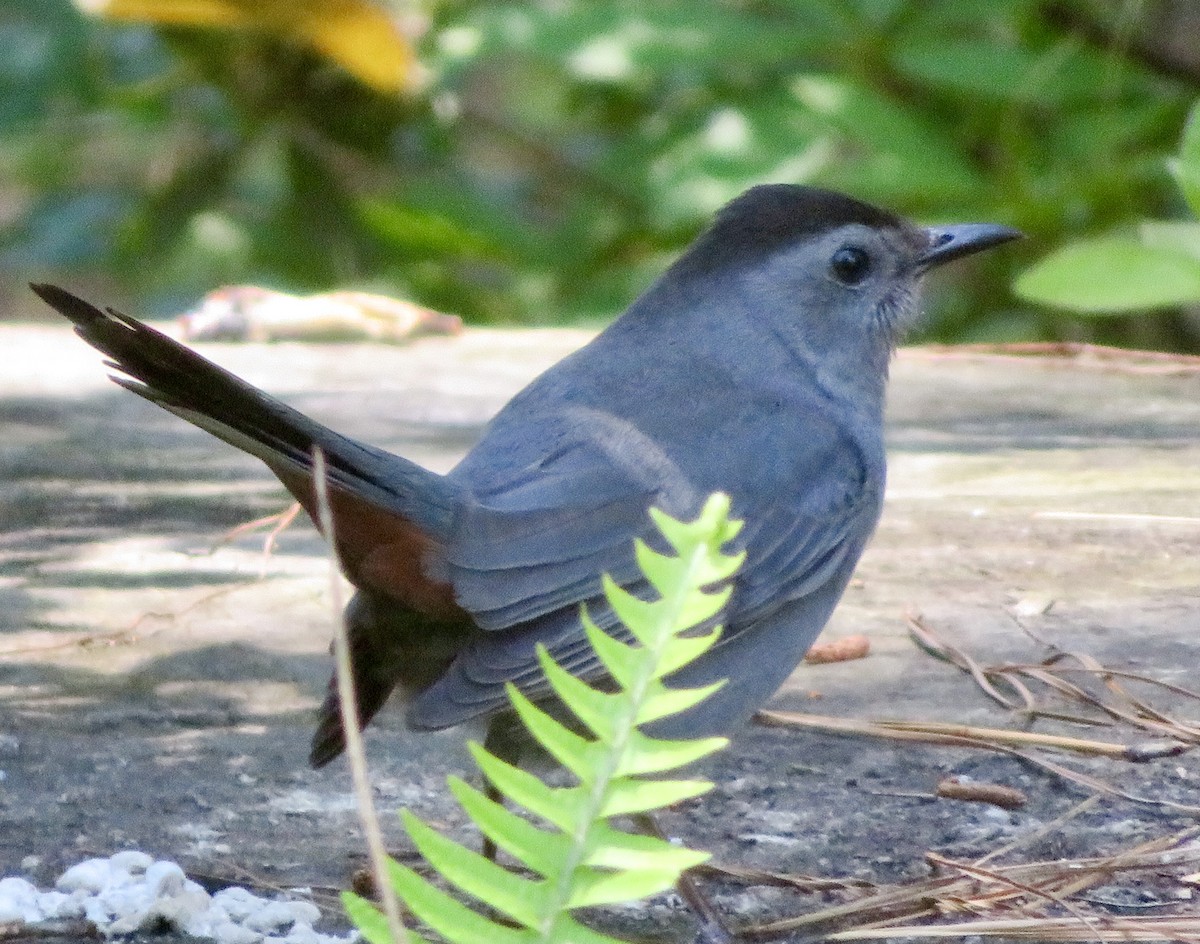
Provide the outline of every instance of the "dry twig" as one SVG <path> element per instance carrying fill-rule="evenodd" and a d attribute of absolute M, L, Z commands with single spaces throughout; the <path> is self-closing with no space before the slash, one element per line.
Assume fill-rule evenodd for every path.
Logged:
<path fill-rule="evenodd" d="M 350 764 L 359 814 L 366 840 L 371 868 L 392 939 L 397 944 L 408 944 L 409 939 L 395 891 L 387 878 L 388 866 L 387 854 L 376 815 L 367 768 L 353 679 L 348 630 L 343 613 L 340 567 L 334 550 L 336 546 L 333 516 L 329 500 L 325 458 L 322 449 L 314 447 L 312 476 L 320 526 L 329 547 L 331 601 L 335 616 L 334 654 L 336 667 L 335 673 L 346 754 Z"/>
<path fill-rule="evenodd" d="M 905 730 L 905 726 L 928 724 L 896 721 L 876 722 L 818 716 L 800 713 L 759 710 L 754 719 L 765 724 L 786 727 L 800 727 L 827 733 L 866 736 L 947 746 L 981 749 L 1008 755 L 1091 791 L 1118 797 L 1139 804 L 1160 807 L 1200 817 L 1200 807 L 1159 798 L 1147 797 L 1122 790 L 1102 780 L 1072 769 L 1040 755 L 1016 749 L 983 737 Z M 1026 732 L 1004 732 L 1008 736 L 1020 735 Z"/>
<path fill-rule="evenodd" d="M 852 892 L 853 899 L 803 916 L 750 929 L 747 936 L 768 937 L 799 932 L 844 941 L 902 937 L 992 936 L 1041 941 L 1200 941 L 1200 916 L 1117 917 L 1108 912 L 1109 902 L 1084 892 L 1122 876 L 1175 884 L 1183 901 L 1200 875 L 1200 826 L 1105 857 L 997 864 L 1016 849 L 1060 828 L 1063 822 L 1095 806 L 1103 794 L 1196 815 L 1200 808 L 1156 798 L 1134 795 L 1042 756 L 1044 750 L 1068 751 L 1095 757 L 1138 763 L 1184 753 L 1200 743 L 1200 722 L 1175 717 L 1129 687 L 1132 683 L 1200 702 L 1198 692 L 1135 673 L 1107 668 L 1089 655 L 1056 650 L 1038 664 L 988 666 L 940 638 L 915 615 L 908 626 L 919 647 L 965 672 L 991 700 L 1027 718 L 1054 718 L 1092 726 L 1129 727 L 1156 740 L 1129 744 L 1034 732 L 931 722 L 887 720 L 865 721 L 787 712 L 759 712 L 759 721 L 832 733 L 989 750 L 1017 758 L 1088 789 L 1093 796 L 1034 833 L 968 864 L 930 852 L 927 859 L 940 873 L 922 881 Z M 974 915 L 975 920 L 937 923 L 949 916 Z M 1171 906 L 1169 896 L 1156 907 Z"/>
<path fill-rule="evenodd" d="M 1054 860 L 982 867 L 983 860 L 970 865 L 935 857 L 936 864 L 953 868 L 955 872 L 897 886 L 874 888 L 853 900 L 798 917 L 750 928 L 742 934 L 759 938 L 799 932 L 824 935 L 827 940 L 850 940 L 901 936 L 934 937 L 973 934 L 1001 934 L 988 928 L 1014 928 L 1019 936 L 1040 940 L 1120 940 L 1117 930 L 1131 934 L 1128 940 L 1185 940 L 1200 939 L 1200 918 L 1115 918 L 1071 898 L 1120 874 L 1150 874 L 1180 882 L 1200 859 L 1199 828 L 1193 828 L 1105 857 Z M 901 923 L 963 914 L 989 916 L 983 920 L 944 925 L 921 926 Z M 1154 924 L 1157 932 L 1169 927 L 1184 936 L 1170 938 L 1135 935 L 1149 933 Z M 1062 908 L 1072 913 L 1070 918 L 1045 915 L 1046 908 Z M 1045 936 L 1037 937 L 1036 929 L 1045 930 Z"/>
<path fill-rule="evenodd" d="M 208 552 L 211 555 L 221 548 L 248 533 L 252 533 L 266 527 L 271 526 L 263 542 L 262 554 L 264 567 L 274 551 L 279 536 L 296 520 L 302 508 L 300 502 L 292 502 L 288 507 L 276 513 L 244 522 L 225 532 L 210 548 Z"/>
<path fill-rule="evenodd" d="M 1200 722 L 1175 718 L 1128 691 L 1119 680 L 1133 681 L 1199 701 L 1200 694 L 1183 687 L 1160 681 L 1144 675 L 1105 667 L 1090 655 L 1054 649 L 1042 663 L 984 666 L 966 653 L 938 637 L 917 614 L 908 614 L 909 635 L 923 651 L 962 670 L 972 678 L 984 693 L 1003 706 L 1030 718 L 1053 718 L 1088 725 L 1108 725 L 1123 723 L 1157 738 L 1165 738 L 1175 742 L 1164 747 L 1137 745 L 1124 748 L 1133 755 L 1124 759 L 1136 760 L 1178 753 L 1200 743 Z M 1040 700 L 1033 691 L 1038 685 L 1069 704 L 1092 712 L 1091 716 L 1071 715 Z M 1078 682 L 1067 679 L 1068 674 L 1102 682 L 1102 691 L 1090 691 Z"/>

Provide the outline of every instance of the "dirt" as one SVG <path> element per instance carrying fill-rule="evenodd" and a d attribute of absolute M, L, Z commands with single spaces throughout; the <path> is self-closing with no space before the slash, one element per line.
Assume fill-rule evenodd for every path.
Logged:
<path fill-rule="evenodd" d="M 229 528 L 287 507 L 284 493 L 258 464 L 106 382 L 99 360 L 63 328 L 0 326 L 0 488 L 0 875 L 23 874 L 44 885 L 79 859 L 133 847 L 176 860 L 209 886 L 313 887 L 336 928 L 341 920 L 334 894 L 365 861 L 347 772 L 341 764 L 314 773 L 305 764 L 313 713 L 328 676 L 329 592 L 324 548 L 309 525 L 297 522 L 265 558 L 260 532 L 217 546 Z M 1090 654 L 1105 664 L 1194 688 L 1200 643 L 1200 376 L 1183 370 L 1158 373 L 916 350 L 902 352 L 895 369 L 889 431 L 892 459 L 887 509 L 880 530 L 828 632 L 869 634 L 873 649 L 866 660 L 799 668 L 773 705 L 842 718 L 904 718 L 1021 728 L 1022 719 L 987 697 L 969 676 L 921 651 L 908 636 L 906 614 L 919 610 L 928 626 L 984 663 L 1039 660 L 1053 647 Z M 1200 765 L 1191 753 L 1141 764 L 1054 754 L 1054 760 L 1157 803 L 1105 796 L 1078 817 L 1045 829 L 1092 792 L 1007 755 L 754 726 L 709 767 L 715 790 L 665 817 L 668 830 L 727 864 L 889 884 L 930 875 L 926 852 L 969 861 L 1017 839 L 1016 859 L 1103 855 L 1197 823 L 1196 816 L 1168 805 L 1200 806 Z M 586 339 L 580 331 L 475 331 L 406 347 L 263 345 L 202 347 L 222 363 L 337 428 L 445 470 L 463 453 L 489 415 L 534 373 Z M 403 806 L 465 838 L 464 819 L 443 789 L 445 774 L 466 771 L 461 731 L 414 737 L 387 711 L 367 739 L 376 797 L 390 845 L 402 857 L 410 849 L 393 812 Z M 813 911 L 841 897 L 720 881 L 711 885 L 719 908 L 737 925 Z M 1092 893 L 1102 914 L 1164 913 L 1190 907 L 1178 881 L 1117 878 Z M 669 896 L 606 916 L 621 930 L 687 940 L 692 918 Z M 1019 788 L 1029 803 L 1014 811 L 932 797 L 937 781 L 951 775 Z M 1099 728 L 1040 721 L 1031 729 L 1110 741 L 1146 741 L 1125 724 Z M 1195 700 L 1141 688 L 1156 704 L 1185 718 L 1198 715 Z"/>

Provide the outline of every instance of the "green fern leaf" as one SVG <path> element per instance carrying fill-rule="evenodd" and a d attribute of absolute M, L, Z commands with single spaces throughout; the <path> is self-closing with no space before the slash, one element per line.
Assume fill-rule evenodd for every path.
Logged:
<path fill-rule="evenodd" d="M 631 736 L 629 745 L 617 769 L 617 776 L 626 777 L 659 773 L 680 768 L 703 758 L 726 746 L 729 739 L 722 737 L 682 740 L 655 739 L 636 731 Z M 716 686 L 706 689 L 694 690 L 706 695 Z"/>
<path fill-rule="evenodd" d="M 527 927 L 535 927 L 544 913 L 545 888 L 543 883 L 531 881 L 505 869 L 496 863 L 442 835 L 405 809 L 401 814 L 406 828 L 418 851 L 441 875 L 475 898 L 485 902 Z"/>
<path fill-rule="evenodd" d="M 569 840 L 562 833 L 541 829 L 517 815 L 458 778 L 449 778 L 449 786 L 456 799 L 480 830 L 500 848 L 538 874 L 545 876 L 552 874 L 568 853 Z"/>
<path fill-rule="evenodd" d="M 716 627 L 710 632 L 700 635 L 675 638 L 668 649 L 662 653 L 654 674 L 654 678 L 661 678 L 688 664 L 710 649 L 719 641 L 721 634 L 720 627 Z"/>
<path fill-rule="evenodd" d="M 638 648 L 627 644 L 612 637 L 595 625 L 585 608 L 581 608 L 581 621 L 590 645 L 620 690 L 628 690 L 639 674 L 639 666 L 643 657 Z"/>
<path fill-rule="evenodd" d="M 642 600 L 627 591 L 605 574 L 602 579 L 602 586 L 605 597 L 619 619 L 637 635 L 639 627 L 653 624 L 656 614 L 657 603 Z M 639 641 L 646 642 L 639 637 Z"/>
<path fill-rule="evenodd" d="M 583 864 L 597 868 L 620 869 L 660 869 L 673 868 L 678 872 L 700 864 L 708 859 L 709 854 L 679 846 L 654 836 L 621 831 L 606 823 L 596 824 L 592 840 L 594 847 L 584 858 Z"/>
<path fill-rule="evenodd" d="M 342 893 L 341 898 L 346 913 L 368 944 L 394 944 L 386 916 L 372 904 L 357 894 L 348 891 Z M 426 939 L 409 930 L 408 935 L 411 944 L 428 944 Z"/>
<path fill-rule="evenodd" d="M 625 779 L 613 783 L 606 792 L 604 801 L 600 808 L 600 815 L 608 817 L 635 814 L 663 808 L 704 794 L 712 788 L 712 783 L 700 780 L 645 780 Z"/>
<path fill-rule="evenodd" d="M 639 724 L 648 724 L 661 718 L 680 713 L 696 705 L 724 686 L 725 680 L 723 679 L 710 685 L 697 688 L 673 689 L 658 685 L 657 690 L 648 692 L 639 714 Z"/>
<path fill-rule="evenodd" d="M 399 896 L 418 918 L 444 938 L 457 944 L 528 944 L 537 938 L 531 938 L 526 930 L 510 928 L 487 919 L 432 884 L 407 867 L 393 861 L 388 863 L 388 880 Z"/>
<path fill-rule="evenodd" d="M 508 685 L 508 693 L 513 706 L 525 727 L 550 754 L 555 760 L 585 783 L 594 779 L 597 752 L 604 750 L 597 742 L 588 740 L 573 732 L 532 702 L 514 686 Z"/>
<path fill-rule="evenodd" d="M 732 591 L 721 583 L 734 574 L 743 555 L 724 554 L 721 548 L 737 535 L 741 523 L 728 521 L 729 498 L 717 494 L 709 499 L 697 520 L 686 524 L 654 511 L 652 517 L 673 553 L 661 553 L 638 541 L 635 549 L 638 562 L 656 597 L 644 600 L 602 575 L 605 598 L 625 630 L 612 635 L 600 629 L 584 609 L 580 621 L 613 686 L 612 692 L 569 674 L 541 647 L 538 657 L 549 685 L 575 721 L 567 724 L 509 685 L 512 708 L 538 743 L 579 781 L 575 786 L 555 788 L 473 743 L 468 746 L 483 775 L 509 800 L 544 822 L 545 826 L 527 820 L 457 778 L 450 781 L 451 791 L 487 837 L 541 878 L 522 877 L 443 836 L 406 813 L 403 822 L 419 851 L 452 885 L 524 926 L 518 929 L 494 923 L 406 867 L 390 862 L 390 882 L 419 919 L 454 944 L 614 944 L 613 940 L 577 922 L 570 910 L 642 897 L 670 887 L 682 872 L 708 857 L 651 836 L 621 832 L 610 821 L 613 817 L 643 813 L 706 793 L 712 785 L 697 779 L 643 779 L 677 770 L 723 747 L 726 739 L 665 740 L 647 736 L 638 727 L 693 708 L 724 683 L 675 690 L 663 680 L 717 644 L 721 628 L 715 625 Z M 388 944 L 387 931 L 377 910 L 351 895 L 346 907 L 372 944 Z"/>
<path fill-rule="evenodd" d="M 470 743 L 468 747 L 476 763 L 487 778 L 503 795 L 566 833 L 570 832 L 577 820 L 582 806 L 582 799 L 576 794 L 566 790 L 551 788 L 535 776 L 496 757 L 476 743 Z"/>
<path fill-rule="evenodd" d="M 577 870 L 572 883 L 571 893 L 567 901 L 567 908 L 577 908 L 610 904 L 648 896 L 672 888 L 678 880 L 679 870 L 674 868 L 654 869 L 630 869 L 615 871 L 582 868 Z"/>
<path fill-rule="evenodd" d="M 625 944 L 619 940 L 609 937 L 582 924 L 575 919 L 568 913 L 564 912 L 546 934 L 535 940 L 550 942 L 557 944 Z"/>
<path fill-rule="evenodd" d="M 615 734 L 616 714 L 619 710 L 620 700 L 617 696 L 600 691 L 560 667 L 550 656 L 544 646 L 539 646 L 538 653 L 539 662 L 552 688 L 564 703 L 569 705 L 580 721 L 602 742 L 611 743 Z"/>

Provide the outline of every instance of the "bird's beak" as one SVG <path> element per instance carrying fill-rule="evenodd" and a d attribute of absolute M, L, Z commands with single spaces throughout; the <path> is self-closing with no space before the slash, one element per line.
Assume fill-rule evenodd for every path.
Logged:
<path fill-rule="evenodd" d="M 1021 232 L 1010 227 L 996 224 L 959 224 L 950 226 L 934 227 L 924 230 L 929 240 L 928 246 L 918 257 L 916 265 L 919 274 L 951 261 L 1024 237 Z"/>

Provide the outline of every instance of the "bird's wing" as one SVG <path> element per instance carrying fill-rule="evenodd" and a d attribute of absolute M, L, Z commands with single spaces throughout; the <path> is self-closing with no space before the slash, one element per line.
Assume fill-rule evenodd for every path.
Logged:
<path fill-rule="evenodd" d="M 718 469 L 690 476 L 658 446 L 622 420 L 585 410 L 586 415 L 548 419 L 540 432 L 559 447 L 549 455 L 519 468 L 514 463 L 465 503 L 448 558 L 457 600 L 485 631 L 465 648 L 448 672 L 410 707 L 409 724 L 421 728 L 443 728 L 495 710 L 505 703 L 504 684 L 509 681 L 536 698 L 548 691 L 535 655 L 537 644 L 544 645 L 565 668 L 586 679 L 605 674 L 580 628 L 579 609 L 584 604 L 596 623 L 620 638 L 624 632 L 602 596 L 599 574 L 607 573 L 632 592 L 648 597 L 649 589 L 637 570 L 632 541 L 639 537 L 661 547 L 646 513 L 652 504 L 681 519 L 694 516 L 710 490 L 721 488 L 733 496 L 733 513 L 747 522 L 736 546 L 747 549 L 747 562 L 736 580 L 721 646 L 735 646 L 738 634 L 766 614 L 823 586 L 861 547 L 864 507 L 873 527 L 874 513 L 864 458 L 831 423 L 814 420 L 802 446 L 793 456 L 784 443 L 749 437 L 743 449 L 727 450 Z"/>
<path fill-rule="evenodd" d="M 635 576 L 632 540 L 652 530 L 646 509 L 655 504 L 674 514 L 689 514 L 701 497 L 681 468 L 652 440 L 629 422 L 599 410 L 571 406 L 514 426 L 516 432 L 493 443 L 487 440 L 464 461 L 477 470 L 451 473 L 470 475 L 472 498 L 461 505 L 447 559 L 457 598 L 483 630 L 507 630 L 592 597 L 598 585 L 601 571 L 625 581 Z M 503 464 L 490 464 L 487 456 L 502 452 Z"/>

